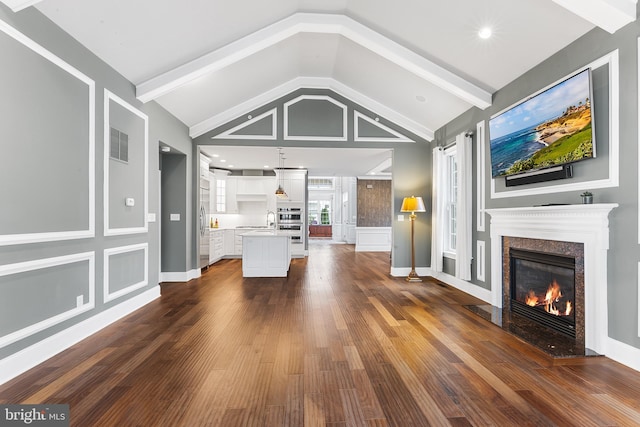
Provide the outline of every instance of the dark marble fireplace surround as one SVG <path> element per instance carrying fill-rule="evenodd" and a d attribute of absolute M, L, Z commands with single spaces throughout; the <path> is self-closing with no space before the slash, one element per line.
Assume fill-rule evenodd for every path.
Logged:
<path fill-rule="evenodd" d="M 503 312 L 503 322 L 508 324 L 510 331 L 554 356 L 580 356 L 585 355 L 585 314 L 584 295 L 585 291 L 584 270 L 584 244 L 578 243 L 504 236 L 503 241 Z M 511 270 L 510 253 L 511 249 L 516 249 L 575 258 L 575 297 L 574 306 L 576 339 L 574 339 L 554 331 L 527 318 L 510 312 L 511 276 Z"/>

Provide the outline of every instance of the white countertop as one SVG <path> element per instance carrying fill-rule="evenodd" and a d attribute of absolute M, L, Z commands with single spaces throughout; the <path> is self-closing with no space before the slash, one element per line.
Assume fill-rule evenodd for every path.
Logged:
<path fill-rule="evenodd" d="M 251 230 L 248 230 L 240 236 L 247 237 L 290 237 L 290 234 L 281 232 L 277 230 L 273 229 L 255 229 Z"/>

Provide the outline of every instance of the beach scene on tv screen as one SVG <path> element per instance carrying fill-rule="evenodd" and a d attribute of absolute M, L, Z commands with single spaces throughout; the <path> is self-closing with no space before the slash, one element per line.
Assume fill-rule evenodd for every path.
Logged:
<path fill-rule="evenodd" d="M 578 74 L 548 89 L 491 119 L 489 124 L 492 176 L 510 175 L 576 161 L 594 156 L 590 91 L 590 80 L 589 69 Z"/>

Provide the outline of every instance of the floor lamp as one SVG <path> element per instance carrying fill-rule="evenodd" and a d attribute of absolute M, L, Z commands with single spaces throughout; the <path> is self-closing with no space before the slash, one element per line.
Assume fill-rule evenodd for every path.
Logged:
<path fill-rule="evenodd" d="M 414 235 L 414 224 L 416 216 L 414 212 L 425 212 L 426 210 L 422 197 L 411 196 L 404 198 L 401 209 L 401 212 L 411 212 L 410 218 L 411 230 L 411 270 L 409 274 L 406 278 L 406 281 L 411 282 L 422 282 L 422 279 L 417 274 L 415 270 L 415 258 Z"/>

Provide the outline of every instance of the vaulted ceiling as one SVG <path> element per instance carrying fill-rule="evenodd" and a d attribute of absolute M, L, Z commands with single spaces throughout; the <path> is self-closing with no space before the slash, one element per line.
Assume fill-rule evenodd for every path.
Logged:
<path fill-rule="evenodd" d="M 431 140 L 434 131 L 471 107 L 485 108 L 491 104 L 492 93 L 596 26 L 611 32 L 636 18 L 636 0 L 456 0 L 406 0 L 400 3 L 377 0 L 286 0 L 233 2 L 217 0 L 158 1 L 154 0 L 2 0 L 16 11 L 32 5 L 136 85 L 138 98 L 144 102 L 155 100 L 187 125 L 195 137 L 235 117 L 300 87 L 319 87 L 332 89 L 425 138 Z M 487 39 L 478 38 L 478 31 L 485 26 L 492 27 L 493 35 Z"/>

